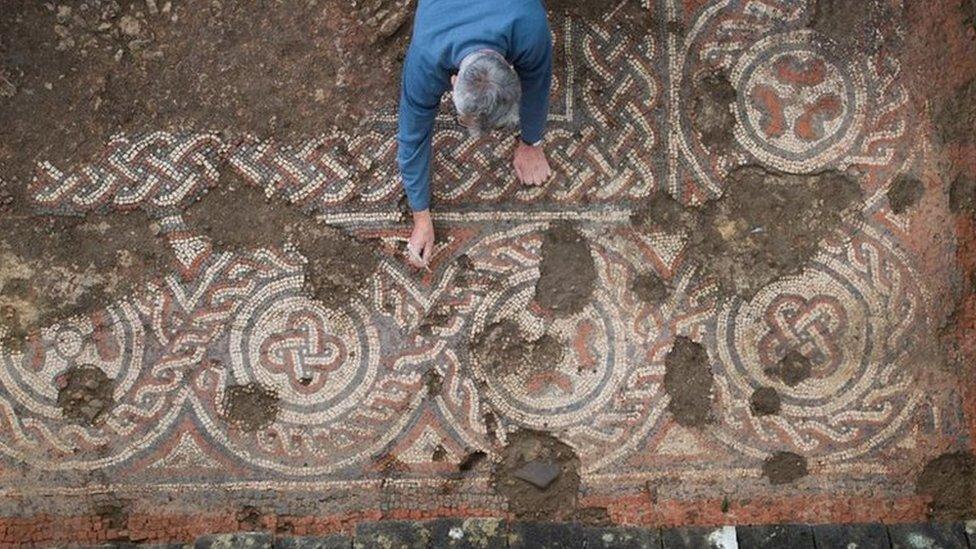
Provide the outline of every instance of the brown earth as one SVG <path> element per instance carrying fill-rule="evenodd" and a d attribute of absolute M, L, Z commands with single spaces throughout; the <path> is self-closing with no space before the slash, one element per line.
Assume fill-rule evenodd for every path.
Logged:
<path fill-rule="evenodd" d="M 685 337 L 677 337 L 665 361 L 664 389 L 669 397 L 668 409 L 678 423 L 685 426 L 698 427 L 704 426 L 711 419 L 712 389 L 714 382 L 707 353 L 704 347 Z"/>
<path fill-rule="evenodd" d="M 91 216 L 80 218 L 29 217 L 18 214 L 0 214 L 0 345 L 21 350 L 26 339 L 41 326 L 49 325 L 58 320 L 93 311 L 109 302 L 118 300 L 141 288 L 146 281 L 160 276 L 170 259 L 171 253 L 166 244 L 152 235 L 146 215 L 136 212 L 103 217 Z"/>
<path fill-rule="evenodd" d="M 792 350 L 787 353 L 775 367 L 768 368 L 766 371 L 767 375 L 778 378 L 790 387 L 794 387 L 808 378 L 809 378 L 812 372 L 812 364 L 810 360 L 796 350 Z"/>
<path fill-rule="evenodd" d="M 946 98 L 937 109 L 934 116 L 934 121 L 939 129 L 939 135 L 943 143 L 952 144 L 971 144 L 976 142 L 976 77 L 956 88 L 953 94 Z"/>
<path fill-rule="evenodd" d="M 89 426 L 96 425 L 99 421 L 114 405 L 113 393 L 114 389 L 114 381 L 107 376 L 101 369 L 90 365 L 72 367 L 65 371 L 57 380 L 58 388 L 57 404 L 60 409 L 65 420 L 72 423 Z"/>
<path fill-rule="evenodd" d="M 592 296 L 596 275 L 595 265 L 585 238 L 574 225 L 566 222 L 556 222 L 545 232 L 541 252 L 540 275 L 536 286 L 535 299 L 541 307 L 557 316 L 570 316 L 583 310 Z"/>
<path fill-rule="evenodd" d="M 929 507 L 930 519 L 938 521 L 951 521 L 972 518 L 976 510 L 973 505 L 976 497 L 976 458 L 970 452 L 956 452 L 941 455 L 926 464 L 916 483 L 917 493 L 931 497 Z"/>
<path fill-rule="evenodd" d="M 750 406 L 754 415 L 758 416 L 773 415 L 778 414 L 781 408 L 781 398 L 777 390 L 771 387 L 760 387 L 755 390 L 750 398 Z"/>
<path fill-rule="evenodd" d="M 249 2 L 205 1 L 198 2 L 86 0 L 56 4 L 22 0 L 6 0 L 0 20 L 0 170 L 24 182 L 37 158 L 63 165 L 90 158 L 112 134 L 182 128 L 223 130 L 289 139 L 319 134 L 333 125 L 352 130 L 379 106 L 396 103 L 400 67 L 409 37 L 413 8 L 408 0 L 371 0 L 351 5 L 339 0 L 324 0 L 283 4 L 269 0 Z"/>
<path fill-rule="evenodd" d="M 665 282 L 654 271 L 647 271 L 636 276 L 630 288 L 641 301 L 650 304 L 657 304 L 662 302 L 668 297 L 668 288 Z"/>
<path fill-rule="evenodd" d="M 919 179 L 903 173 L 894 180 L 887 194 L 888 200 L 892 211 L 896 214 L 902 214 L 912 207 L 916 205 L 923 196 L 925 191 L 924 186 Z"/>
<path fill-rule="evenodd" d="M 473 341 L 470 347 L 472 354 L 486 373 L 500 377 L 512 375 L 524 375 L 553 368 L 562 361 L 564 353 L 563 345 L 551 335 L 545 334 L 534 340 L 527 340 L 518 325 L 510 320 L 504 320 L 491 325 Z"/>
<path fill-rule="evenodd" d="M 976 214 L 976 179 L 971 178 L 963 175 L 958 175 L 949 188 L 949 204 L 951 211 L 958 213 L 965 212 L 972 214 Z"/>
<path fill-rule="evenodd" d="M 274 422 L 279 410 L 278 397 L 274 391 L 257 383 L 250 383 L 243 385 L 233 385 L 226 387 L 223 402 L 223 415 L 226 420 L 237 428 L 245 432 L 255 432 L 267 427 Z"/>
<path fill-rule="evenodd" d="M 271 247 L 281 248 L 287 244 L 293 246 L 308 260 L 306 280 L 313 296 L 327 306 L 336 307 L 349 302 L 373 276 L 379 264 L 377 245 L 350 236 L 335 228 L 319 223 L 281 200 L 267 198 L 259 189 L 244 183 L 234 174 L 226 173 L 221 176 L 220 184 L 208 193 L 202 200 L 185 211 L 184 218 L 191 229 L 212 239 L 216 246 L 237 250 Z"/>
<path fill-rule="evenodd" d="M 580 478 L 579 473 L 580 461 L 571 448 L 550 434 L 538 431 L 522 430 L 510 435 L 507 446 L 503 449 L 501 461 L 495 465 L 492 475 L 492 482 L 497 492 L 507 499 L 509 510 L 517 520 L 538 521 L 567 521 L 576 518 Z M 549 485 L 542 489 L 515 476 L 516 472 L 532 460 L 558 466 L 559 474 Z"/>
<path fill-rule="evenodd" d="M 692 101 L 692 124 L 699 135 L 702 143 L 712 153 L 719 154 L 729 149 L 734 143 L 733 129 L 736 123 L 732 108 L 736 98 L 736 91 L 725 74 L 716 72 L 707 74 L 697 81 L 695 88 L 696 93 Z"/>
<path fill-rule="evenodd" d="M 777 452 L 766 458 L 762 466 L 763 475 L 769 479 L 770 483 L 774 485 L 789 484 L 807 475 L 808 473 L 806 458 L 791 452 Z"/>
<path fill-rule="evenodd" d="M 800 272 L 807 261 L 814 256 L 822 239 L 855 215 L 861 201 L 861 192 L 857 183 L 839 172 L 826 172 L 810 175 L 796 175 L 770 172 L 758 167 L 748 166 L 735 169 L 728 177 L 725 193 L 721 199 L 710 202 L 700 209 L 685 209 L 662 193 L 657 193 L 645 208 L 635 213 L 631 221 L 640 229 L 647 231 L 683 232 L 689 236 L 686 255 L 688 261 L 701 268 L 727 292 L 750 298 L 762 287 L 781 277 Z"/>

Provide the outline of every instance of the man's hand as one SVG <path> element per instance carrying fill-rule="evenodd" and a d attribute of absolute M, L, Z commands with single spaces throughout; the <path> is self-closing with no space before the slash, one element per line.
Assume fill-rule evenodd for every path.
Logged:
<path fill-rule="evenodd" d="M 518 177 L 523 184 L 535 186 L 540 185 L 546 181 L 551 175 L 551 170 L 541 145 L 536 147 L 527 144 L 520 139 L 515 155 L 513 164 Z"/>
<path fill-rule="evenodd" d="M 414 224 L 412 233 L 407 243 L 409 254 L 409 261 L 412 266 L 419 268 L 425 268 L 428 266 L 433 249 L 435 236 L 433 225 L 429 210 L 415 211 L 413 215 Z"/>

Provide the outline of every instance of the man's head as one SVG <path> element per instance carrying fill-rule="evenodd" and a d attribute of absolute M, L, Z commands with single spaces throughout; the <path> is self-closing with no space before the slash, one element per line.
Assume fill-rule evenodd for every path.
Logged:
<path fill-rule="evenodd" d="M 458 74 L 453 79 L 453 98 L 458 116 L 458 121 L 476 135 L 496 129 L 515 126 L 518 122 L 519 105 L 521 96 L 521 87 L 517 73 L 500 54 L 491 50 L 482 50 L 467 55 L 462 61 Z"/>

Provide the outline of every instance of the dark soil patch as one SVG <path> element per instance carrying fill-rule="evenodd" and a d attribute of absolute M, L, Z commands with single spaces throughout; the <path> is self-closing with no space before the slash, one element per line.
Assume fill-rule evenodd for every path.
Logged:
<path fill-rule="evenodd" d="M 463 460 L 458 465 L 458 469 L 463 472 L 468 471 L 475 470 L 484 462 L 487 457 L 486 453 L 479 450 L 467 454 Z"/>
<path fill-rule="evenodd" d="M 691 238 L 688 247 L 688 259 L 703 268 L 726 291 L 749 299 L 762 287 L 783 276 L 798 273 L 807 261 L 814 256 L 822 239 L 842 224 L 844 217 L 860 206 L 862 195 L 858 184 L 839 172 L 827 172 L 811 175 L 776 174 L 754 167 L 738 168 L 729 175 L 725 195 L 702 209 L 700 218 L 685 227 Z"/>
<path fill-rule="evenodd" d="M 901 214 L 917 204 L 924 194 L 925 190 L 924 185 L 916 178 L 905 174 L 898 176 L 891 186 L 887 194 L 889 204 L 893 213 L 897 214 Z"/>
<path fill-rule="evenodd" d="M 942 142 L 948 144 L 968 145 L 976 142 L 976 77 L 957 88 L 954 93 L 935 109 L 934 121 L 938 129 Z"/>
<path fill-rule="evenodd" d="M 766 458 L 763 464 L 763 476 L 767 477 L 772 485 L 779 485 L 791 483 L 807 475 L 808 473 L 806 458 L 791 452 L 777 452 Z"/>
<path fill-rule="evenodd" d="M 561 362 L 564 352 L 562 344 L 551 335 L 545 334 L 535 340 L 526 340 L 517 324 L 506 319 L 489 326 L 472 344 L 470 348 L 473 355 L 488 375 L 502 376 L 517 375 L 525 375 L 554 368 Z"/>
<path fill-rule="evenodd" d="M 88 426 L 96 425 L 107 414 L 114 404 L 114 381 L 107 376 L 102 370 L 93 365 L 71 367 L 60 376 L 57 381 L 59 388 L 58 392 L 57 405 L 61 410 L 63 418 L 72 423 Z"/>
<path fill-rule="evenodd" d="M 814 11 L 810 26 L 814 30 L 833 39 L 838 45 L 852 47 L 856 46 L 863 47 L 872 34 L 870 30 L 877 26 L 871 21 L 875 15 L 872 2 L 851 2 L 847 0 L 817 0 L 814 4 Z"/>
<path fill-rule="evenodd" d="M 259 189 L 243 183 L 236 175 L 227 172 L 221 176 L 220 185 L 210 191 L 206 197 L 186 211 L 185 219 L 192 229 L 210 237 L 217 246 L 239 249 L 266 247 L 280 248 L 290 242 L 307 260 L 307 281 L 314 296 L 328 306 L 339 306 L 350 301 L 372 278 L 379 264 L 378 251 L 373 243 L 352 237 L 335 228 L 319 223 L 285 202 L 267 198 Z"/>
<path fill-rule="evenodd" d="M 97 505 L 94 509 L 94 514 L 104 521 L 109 530 L 124 530 L 128 522 L 128 514 L 123 504 L 119 503 L 106 503 Z"/>
<path fill-rule="evenodd" d="M 496 465 L 492 475 L 492 481 L 497 491 L 507 499 L 509 508 L 517 520 L 544 521 L 568 521 L 576 516 L 579 482 L 579 460 L 571 448 L 548 433 L 525 430 L 510 435 L 508 444 L 502 452 L 502 461 Z M 516 472 L 532 461 L 540 462 L 558 467 L 560 474 L 543 489 L 515 476 Z"/>
<path fill-rule="evenodd" d="M 794 387 L 808 378 L 809 378 L 812 372 L 812 363 L 807 357 L 795 350 L 791 350 L 780 361 L 775 367 L 768 368 L 765 372 L 769 375 L 777 378 L 790 387 Z"/>
<path fill-rule="evenodd" d="M 223 403 L 223 414 L 225 419 L 235 427 L 245 432 L 255 432 L 271 425 L 276 418 L 279 410 L 278 396 L 274 391 L 257 383 L 250 383 L 245 385 L 234 385 L 226 387 Z"/>
<path fill-rule="evenodd" d="M 435 328 L 442 328 L 447 326 L 455 315 L 455 311 L 452 307 L 442 304 L 438 304 L 431 309 L 418 328 L 418 331 L 425 336 L 431 336 Z"/>
<path fill-rule="evenodd" d="M 657 190 L 646 202 L 646 206 L 634 211 L 630 220 L 632 225 L 645 232 L 675 232 L 695 222 L 695 215 L 693 211 L 684 209 L 681 204 L 671 198 L 665 191 Z"/>
<path fill-rule="evenodd" d="M 593 293 L 596 276 L 595 264 L 583 235 L 571 223 L 559 222 L 551 225 L 544 235 L 542 246 L 542 259 L 540 265 L 540 276 L 536 286 L 535 298 L 541 307 L 557 316 L 568 316 L 582 311 L 589 301 Z"/>
<path fill-rule="evenodd" d="M 707 353 L 704 347 L 685 337 L 677 337 L 665 361 L 664 388 L 670 399 L 668 409 L 678 423 L 685 426 L 700 427 L 709 422 L 712 400 L 712 388 L 714 382 Z"/>
<path fill-rule="evenodd" d="M 955 213 L 968 212 L 972 214 L 976 214 L 976 179 L 971 178 L 960 175 L 952 183 L 949 190 L 949 202 L 950 210 Z"/>
<path fill-rule="evenodd" d="M 754 415 L 759 416 L 773 415 L 778 414 L 781 408 L 781 397 L 776 389 L 769 387 L 760 387 L 755 390 L 750 398 L 750 407 Z"/>
<path fill-rule="evenodd" d="M 584 525 L 594 527 L 604 527 L 613 526 L 613 522 L 606 508 L 600 507 L 589 507 L 580 509 L 577 514 L 576 521 Z"/>
<path fill-rule="evenodd" d="M 725 74 L 715 72 L 708 74 L 696 82 L 691 118 L 693 126 L 700 136 L 702 144 L 710 151 L 717 152 L 728 150 L 734 142 L 733 130 L 735 123 L 735 118 L 732 107 L 736 99 L 736 92 Z"/>
<path fill-rule="evenodd" d="M 632 284 L 631 289 L 640 301 L 650 304 L 656 304 L 660 303 L 666 299 L 668 294 L 668 289 L 666 285 L 656 273 L 652 271 L 647 271 L 636 276 Z"/>
<path fill-rule="evenodd" d="M 916 493 L 932 497 L 929 508 L 930 518 L 937 521 L 947 521 L 971 519 L 976 511 L 973 507 L 974 497 L 976 497 L 976 459 L 970 452 L 956 452 L 941 455 L 927 463 L 916 482 Z"/>
<path fill-rule="evenodd" d="M 228 130 L 287 139 L 320 134 L 334 124 L 352 130 L 379 106 L 396 104 L 401 62 L 408 42 L 413 10 L 411 2 L 388 0 L 361 1 L 356 7 L 339 0 L 282 4 L 268 0 L 249 2 L 212 1 L 201 4 L 157 1 L 153 11 L 146 2 L 90 0 L 57 4 L 19 0 L 4 2 L 0 33 L 0 171 L 12 170 L 23 183 L 36 159 L 50 160 L 61 166 L 91 157 L 113 133 L 185 128 Z"/>
<path fill-rule="evenodd" d="M 443 386 L 443 377 L 437 372 L 436 368 L 432 367 L 426 371 L 424 375 L 424 379 L 428 398 L 432 399 L 433 398 L 440 394 Z"/>
<path fill-rule="evenodd" d="M 90 215 L 84 218 L 61 218 L 29 216 L 18 211 L 9 215 L 0 215 L 0 331 L 7 330 L 6 336 L 0 337 L 0 345 L 20 350 L 26 337 L 39 327 L 51 324 L 56 320 L 94 311 L 108 302 L 122 298 L 141 288 L 147 281 L 158 277 L 168 269 L 171 253 L 164 242 L 153 237 L 148 219 L 142 213 L 118 214 L 103 216 Z"/>

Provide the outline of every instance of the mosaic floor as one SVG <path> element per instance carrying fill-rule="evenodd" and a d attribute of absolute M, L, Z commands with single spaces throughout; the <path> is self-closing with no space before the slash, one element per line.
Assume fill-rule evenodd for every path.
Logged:
<path fill-rule="evenodd" d="M 266 513 L 309 515 L 308 530 L 337 530 L 361 518 L 504 515 L 507 503 L 491 487 L 489 470 L 460 468 L 477 451 L 497 462 L 510 434 L 522 428 L 550 431 L 580 458 L 581 507 L 602 507 L 617 524 L 666 524 L 794 521 L 923 520 L 928 502 L 915 492 L 915 479 L 925 464 L 940 454 L 972 447 L 974 407 L 937 347 L 953 290 L 954 248 L 925 249 L 914 229 L 946 217 L 941 196 L 910 212 L 894 214 L 885 194 L 900 173 L 924 177 L 932 160 L 925 115 L 912 108 L 891 43 L 901 36 L 897 17 L 881 24 L 870 48 L 854 53 L 807 27 L 812 11 L 807 3 L 781 0 L 652 1 L 653 32 L 634 40 L 615 9 L 600 24 L 565 18 L 551 21 L 558 56 L 547 150 L 560 177 L 537 189 L 519 185 L 507 162 L 511 141 L 470 140 L 453 125 L 446 107 L 435 136 L 435 212 L 441 236 L 429 273 L 415 273 L 394 253 L 385 254 L 377 273 L 349 305 L 331 309 L 305 292 L 306 259 L 292 249 L 223 250 L 190 229 L 180 213 L 213 186 L 224 169 L 319 219 L 396 250 L 405 235 L 395 163 L 394 114 L 384 112 L 363 135 L 330 134 L 302 143 L 226 139 L 211 133 L 118 135 L 96 162 L 67 171 L 42 162 L 31 190 L 39 210 L 61 214 L 145 210 L 173 249 L 172 272 L 131 297 L 45 328 L 21 350 L 0 349 L 1 510 L 10 517 L 43 509 L 71 516 L 73 499 L 101 493 L 130 503 L 128 530 L 158 510 L 203 509 L 219 526 L 247 503 Z M 630 217 L 658 190 L 691 207 L 721 196 L 730 170 L 748 164 L 800 174 L 837 170 L 855 173 L 865 196 L 863 217 L 831 235 L 801 273 L 778 279 L 749 299 L 724 295 L 684 254 L 688 234 L 641 232 Z M 581 313 L 555 316 L 533 301 L 544 231 L 557 218 L 577 221 L 596 266 L 596 291 Z M 701 428 L 680 425 L 667 410 L 665 359 L 679 335 L 705 346 L 714 380 L 711 420 Z M 468 347 L 491 323 L 513 320 L 525 335 L 551 335 L 566 347 L 560 361 L 540 372 L 487 372 Z M 95 427 L 65 422 L 56 400 L 66 370 L 94 365 L 114 381 L 113 407 Z M 734 140 L 717 145 L 693 123 L 697 85 L 719 72 L 736 90 Z M 273 423 L 253 433 L 236 428 L 222 417 L 226 387 L 251 383 L 273 389 L 281 406 Z M 793 482 L 773 486 L 762 472 L 764 460 L 780 451 L 804 456 L 809 474 Z M 791 351 L 812 363 L 812 376 L 792 386 L 769 372 Z M 667 298 L 651 305 L 635 295 L 633 280 L 649 270 L 668 282 Z M 758 417 L 750 411 L 750 394 L 764 385 L 774 387 L 783 398 L 779 414 Z M 185 525 L 153 530 L 176 539 L 193 529 Z M 436 396 L 426 390 L 433 371 L 442 384 Z"/>

